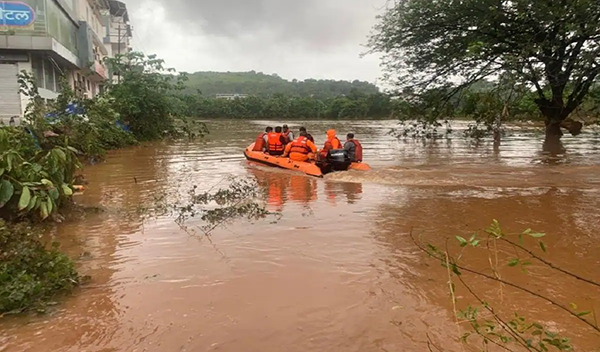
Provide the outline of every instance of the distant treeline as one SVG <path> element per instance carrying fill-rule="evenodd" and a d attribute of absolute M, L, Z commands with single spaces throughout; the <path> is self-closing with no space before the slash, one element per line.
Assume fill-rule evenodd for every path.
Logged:
<path fill-rule="evenodd" d="M 348 96 L 339 96 L 335 98 L 323 99 L 276 94 L 268 97 L 256 96 L 251 96 L 229 100 L 225 99 L 207 98 L 200 95 L 186 95 L 181 98 L 181 108 L 186 116 L 211 119 L 225 118 L 238 119 L 363 119 L 371 118 L 376 119 L 392 117 L 396 102 L 390 96 L 380 93 L 366 95 L 355 93 Z"/>
<path fill-rule="evenodd" d="M 277 94 L 302 97 L 311 97 L 319 99 L 328 99 L 337 97 L 341 95 L 350 95 L 354 90 L 366 95 L 379 93 L 377 86 L 367 82 L 355 80 L 351 81 L 322 80 L 308 79 L 301 81 L 295 79 L 290 81 L 284 79 L 275 74 L 270 75 L 253 71 L 248 72 L 199 72 L 188 74 L 188 79 L 184 93 L 189 94 L 200 94 L 207 98 L 213 98 L 220 94 L 243 94 L 257 96 L 271 96 Z"/>
<path fill-rule="evenodd" d="M 277 76 L 251 72 L 249 73 L 197 73 L 189 76 L 189 80 L 186 84 L 187 88 L 177 94 L 178 113 L 186 116 L 209 119 L 356 119 L 380 119 L 393 118 L 403 120 L 436 121 L 438 119 L 452 119 L 456 118 L 473 120 L 479 124 L 490 125 L 500 117 L 502 121 L 527 120 L 541 120 L 541 115 L 535 103 L 536 94 L 530 87 L 502 79 L 495 82 L 485 80 L 478 82 L 468 89 L 456 94 L 451 94 L 453 87 L 434 88 L 417 94 L 405 91 L 401 94 L 391 95 L 379 92 L 376 86 L 363 82 L 308 80 L 301 82 L 284 80 Z M 577 113 L 586 117 L 597 116 L 600 99 L 600 89 L 594 87 L 586 100 Z M 232 99 L 219 98 L 205 92 L 217 92 L 225 94 L 248 94 L 248 96 Z M 189 86 L 202 86 L 204 90 L 190 91 Z"/>

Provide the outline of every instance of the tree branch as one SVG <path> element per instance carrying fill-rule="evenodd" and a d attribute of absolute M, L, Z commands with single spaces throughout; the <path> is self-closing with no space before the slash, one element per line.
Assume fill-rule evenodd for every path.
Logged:
<path fill-rule="evenodd" d="M 550 267 L 565 274 L 595 286 L 600 287 L 600 283 L 594 281 L 590 279 L 587 279 L 563 269 L 555 265 L 541 257 L 535 254 L 535 253 L 519 244 L 512 241 L 504 237 L 500 237 L 499 239 L 512 245 L 524 251 L 537 260 L 538 260 Z"/>
<path fill-rule="evenodd" d="M 596 326 L 580 316 L 579 316 L 568 308 L 552 299 L 537 293 L 526 288 L 502 279 L 491 276 L 460 265 L 454 261 L 453 265 L 454 264 L 457 268 L 475 275 L 480 276 L 493 281 L 499 282 L 517 289 L 548 302 L 566 312 L 573 317 L 579 320 L 587 325 L 596 331 L 600 333 L 600 328 Z M 433 254 L 417 242 L 412 232 L 410 234 L 411 238 L 416 245 L 420 249 L 431 256 L 439 260 L 444 260 L 444 258 Z"/>

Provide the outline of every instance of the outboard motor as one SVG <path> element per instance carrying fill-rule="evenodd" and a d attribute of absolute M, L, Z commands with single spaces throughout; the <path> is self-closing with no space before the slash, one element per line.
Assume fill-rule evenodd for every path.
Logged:
<path fill-rule="evenodd" d="M 351 164 L 352 163 L 347 151 L 343 149 L 333 149 L 328 152 L 327 159 L 327 163 L 331 170 L 332 171 L 346 171 Z"/>

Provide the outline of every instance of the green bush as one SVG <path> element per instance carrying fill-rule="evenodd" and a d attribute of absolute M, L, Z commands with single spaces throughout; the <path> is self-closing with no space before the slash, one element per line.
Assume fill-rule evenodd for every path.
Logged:
<path fill-rule="evenodd" d="M 174 99 L 176 91 L 183 89 L 183 82 L 187 79 L 184 74 L 174 76 L 174 69 L 164 68 L 164 61 L 156 58 L 156 56 L 149 56 L 136 52 L 132 52 L 112 58 L 108 58 L 106 62 L 112 72 L 118 73 L 120 78 L 118 83 L 108 82 L 107 96 L 113 100 L 115 111 L 119 113 L 124 122 L 129 125 L 136 138 L 140 140 L 156 140 L 175 132 L 175 117 L 181 114 L 183 108 L 179 99 Z"/>
<path fill-rule="evenodd" d="M 2 127 L 0 131 L 0 182 L 0 217 L 7 219 L 13 219 L 23 217 L 38 217 L 43 220 L 47 218 L 58 210 L 59 206 L 73 194 L 72 185 L 76 171 L 81 167 L 73 147 L 55 147 L 50 150 L 44 150 L 34 146 L 26 148 L 17 144 L 19 140 L 28 142 L 27 137 L 23 136 L 24 132 L 18 133 L 18 129 Z"/>
<path fill-rule="evenodd" d="M 52 299 L 56 294 L 67 293 L 79 284 L 80 279 L 71 260 L 65 255 L 59 252 L 57 243 L 48 250 L 41 241 L 39 233 L 31 228 L 24 225 L 9 226 L 0 219 L 0 313 L 18 313 L 32 309 L 43 309 L 45 303 Z"/>

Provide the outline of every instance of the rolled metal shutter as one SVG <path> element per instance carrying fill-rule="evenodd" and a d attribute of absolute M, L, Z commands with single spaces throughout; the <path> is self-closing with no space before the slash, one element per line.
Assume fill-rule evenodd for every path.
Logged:
<path fill-rule="evenodd" d="M 19 92 L 19 86 L 17 80 L 18 68 L 17 64 L 0 63 L 0 119 L 7 125 L 11 116 L 21 116 L 21 104 Z"/>

